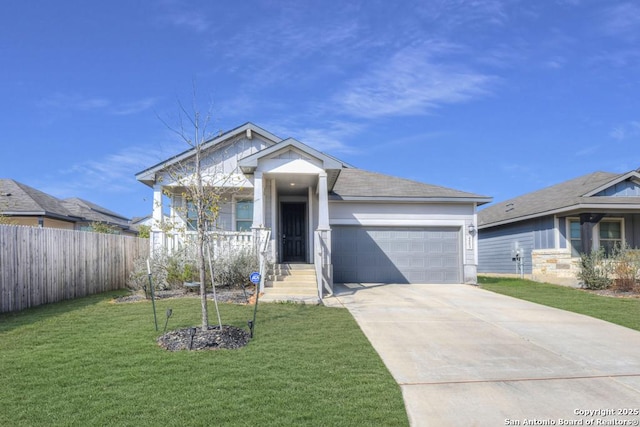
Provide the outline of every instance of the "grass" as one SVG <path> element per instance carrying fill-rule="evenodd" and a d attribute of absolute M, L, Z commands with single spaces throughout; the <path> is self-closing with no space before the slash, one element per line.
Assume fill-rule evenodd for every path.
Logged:
<path fill-rule="evenodd" d="M 634 298 L 619 298 L 597 295 L 579 289 L 518 279 L 486 277 L 482 276 L 479 280 L 480 287 L 494 292 L 553 307 L 590 316 L 640 331 L 640 299 Z"/>
<path fill-rule="evenodd" d="M 162 332 L 155 331 L 151 306 L 149 302 L 112 304 L 113 292 L 0 316 L 0 425 L 24 426 L 45 425 L 118 425 L 197 425 L 292 426 L 409 425 L 400 389 L 349 313 L 344 309 L 288 304 L 263 304 L 259 306 L 254 338 L 244 349 L 190 352 L 167 352 L 156 345 L 155 340 Z M 166 308 L 173 308 L 168 330 L 197 325 L 200 315 L 198 299 L 158 300 L 159 327 L 163 328 Z M 246 328 L 246 321 L 252 317 L 252 306 L 221 304 L 222 323 Z M 210 317 L 215 318 L 212 303 Z"/>

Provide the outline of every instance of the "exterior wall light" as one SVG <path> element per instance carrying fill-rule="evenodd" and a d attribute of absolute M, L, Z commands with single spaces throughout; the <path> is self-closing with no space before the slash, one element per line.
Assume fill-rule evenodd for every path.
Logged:
<path fill-rule="evenodd" d="M 469 224 L 468 226 L 468 230 L 469 234 L 473 235 L 476 231 L 476 229 L 474 225 L 475 224 Z"/>

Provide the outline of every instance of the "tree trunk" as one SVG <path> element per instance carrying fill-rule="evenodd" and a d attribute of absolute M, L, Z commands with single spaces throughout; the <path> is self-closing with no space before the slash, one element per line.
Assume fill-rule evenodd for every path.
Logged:
<path fill-rule="evenodd" d="M 204 239 L 199 236 L 198 249 L 198 263 L 200 283 L 201 306 L 202 310 L 202 323 L 201 327 L 203 331 L 207 331 L 209 323 L 208 318 L 208 313 L 206 293 L 206 272 L 204 250 Z"/>

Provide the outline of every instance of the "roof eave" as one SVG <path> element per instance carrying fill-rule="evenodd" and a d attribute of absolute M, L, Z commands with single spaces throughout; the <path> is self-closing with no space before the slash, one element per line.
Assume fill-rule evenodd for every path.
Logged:
<path fill-rule="evenodd" d="M 43 211 L 5 211 L 0 213 L 5 216 L 26 217 L 43 217 L 60 220 L 63 220 L 71 222 L 78 222 L 82 218 L 77 217 Z"/>
<path fill-rule="evenodd" d="M 451 203 L 475 203 L 479 205 L 491 202 L 492 198 L 482 197 L 402 197 L 380 196 L 341 196 L 337 194 L 333 194 L 329 196 L 330 201 L 363 201 L 386 202 L 395 202 L 418 203 L 430 202 L 432 203 L 436 202 Z"/>
<path fill-rule="evenodd" d="M 510 224 L 540 217 L 578 210 L 640 210 L 640 204 L 631 204 L 627 205 L 623 204 L 599 203 L 580 203 L 552 210 L 545 211 L 527 215 L 494 222 L 485 224 L 479 224 L 478 229 L 490 228 L 492 227 Z"/>

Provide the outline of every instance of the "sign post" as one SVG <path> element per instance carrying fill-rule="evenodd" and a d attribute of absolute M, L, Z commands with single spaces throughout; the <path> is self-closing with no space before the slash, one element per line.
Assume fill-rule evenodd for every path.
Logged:
<path fill-rule="evenodd" d="M 252 272 L 249 277 L 250 281 L 255 285 L 255 303 L 254 307 L 253 320 L 249 320 L 250 336 L 253 339 L 253 334 L 256 321 L 256 316 L 258 304 L 259 296 L 259 285 L 261 278 L 260 272 Z"/>

